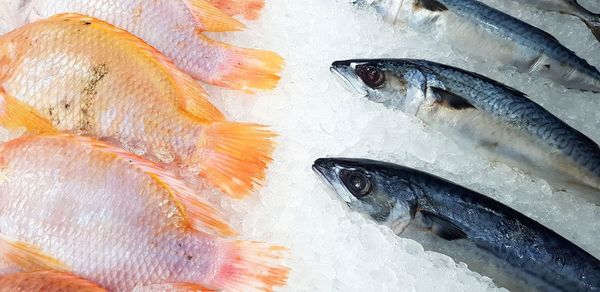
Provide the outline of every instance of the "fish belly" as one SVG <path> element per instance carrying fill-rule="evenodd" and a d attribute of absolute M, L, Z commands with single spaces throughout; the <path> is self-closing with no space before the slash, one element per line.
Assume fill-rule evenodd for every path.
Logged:
<path fill-rule="evenodd" d="M 441 107 L 435 107 L 427 111 L 419 113 L 421 119 L 435 130 L 444 133 L 458 145 L 465 148 L 468 153 L 472 151 L 492 162 L 500 162 L 519 169 L 527 174 L 539 177 L 558 188 L 573 190 L 583 196 L 589 201 L 596 204 L 600 203 L 600 178 L 594 175 L 555 148 L 545 143 L 527 132 L 494 119 L 489 115 L 476 109 L 454 110 Z"/>

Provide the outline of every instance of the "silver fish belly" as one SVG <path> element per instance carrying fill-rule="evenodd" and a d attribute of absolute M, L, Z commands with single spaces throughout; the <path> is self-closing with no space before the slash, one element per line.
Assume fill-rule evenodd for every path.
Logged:
<path fill-rule="evenodd" d="M 483 60 L 498 61 L 510 66 L 516 67 L 519 72 L 525 72 L 545 77 L 568 88 L 591 91 L 600 93 L 600 71 L 566 47 L 550 34 L 542 30 L 475 0 L 378 0 L 370 4 L 390 23 L 409 26 L 421 30 L 425 27 L 431 28 L 439 37 L 444 38 L 453 43 L 458 50 L 474 55 Z M 429 29 L 423 31 L 429 33 Z"/>

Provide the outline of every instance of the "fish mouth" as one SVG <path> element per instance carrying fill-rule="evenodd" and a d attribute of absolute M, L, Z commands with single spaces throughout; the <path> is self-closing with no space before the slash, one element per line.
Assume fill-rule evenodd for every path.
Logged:
<path fill-rule="evenodd" d="M 347 192 L 344 186 L 342 186 L 337 178 L 339 172 L 339 168 L 330 160 L 325 158 L 318 158 L 312 166 L 313 170 L 321 180 L 324 183 L 328 186 L 328 188 L 332 191 L 347 204 L 351 203 L 352 201 L 350 196 Z"/>
<path fill-rule="evenodd" d="M 336 61 L 330 66 L 330 71 L 343 86 L 346 90 L 360 94 L 367 97 L 367 93 L 365 89 L 359 86 L 354 82 L 352 82 L 351 78 L 354 77 L 354 69 L 349 64 L 340 61 Z"/>

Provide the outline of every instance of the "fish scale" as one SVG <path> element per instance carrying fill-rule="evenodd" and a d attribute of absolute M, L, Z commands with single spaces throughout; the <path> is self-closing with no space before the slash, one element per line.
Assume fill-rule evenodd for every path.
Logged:
<path fill-rule="evenodd" d="M 492 278 L 495 283 L 514 291 L 600 291 L 600 261 L 560 235 L 521 213 L 491 198 L 430 174 L 403 166 L 374 160 L 347 158 L 322 158 L 315 161 L 313 168 L 345 202 L 350 209 L 363 214 L 381 225 L 389 227 L 398 235 L 419 240 L 427 250 L 439 251 L 468 264 L 469 268 Z M 358 178 L 360 188 L 355 188 L 349 176 Z"/>
<path fill-rule="evenodd" d="M 333 62 L 332 70 L 356 91 L 371 100 L 415 116 L 435 130 L 446 135 L 469 152 L 474 152 L 492 161 L 499 161 L 544 179 L 557 188 L 570 190 L 595 204 L 600 204 L 600 147 L 594 141 L 561 120 L 530 99 L 523 93 L 486 77 L 454 67 L 425 60 L 407 59 L 358 59 Z M 369 84 L 368 76 L 359 75 L 365 70 L 358 66 L 367 67 L 381 75 L 381 84 Z"/>
<path fill-rule="evenodd" d="M 539 75 L 550 79 L 568 88 L 600 92 L 600 71 L 561 43 L 550 34 L 540 29 L 518 19 L 475 0 L 377 0 L 371 2 L 359 0 L 359 4 L 373 6 L 388 22 L 395 23 L 399 21 L 408 23 L 414 28 L 423 33 L 431 33 L 426 28 L 432 27 L 434 31 L 439 32 L 440 36 L 454 43 L 457 49 L 476 56 L 483 60 L 498 61 L 510 66 L 515 66 L 519 72 L 525 72 Z M 391 13 L 396 7 L 397 2 L 400 1 L 398 13 Z M 420 21 L 413 21 L 414 17 Z"/>
<path fill-rule="evenodd" d="M 282 248 L 263 244 L 228 240 L 214 235 L 231 235 L 233 231 L 219 216 L 218 212 L 209 204 L 197 198 L 177 179 L 156 165 L 117 148 L 89 138 L 62 134 L 57 135 L 25 136 L 0 145 L 0 170 L 5 178 L 0 181 L 0 201 L 8 202 L 0 207 L 0 242 L 1 266 L 11 268 L 2 273 L 16 272 L 20 269 L 31 270 L 14 257 L 23 247 L 10 246 L 6 242 L 21 242 L 40 250 L 35 252 L 54 259 L 61 270 L 68 271 L 100 285 L 112 291 L 130 291 L 138 285 L 164 284 L 165 282 L 202 284 L 219 289 L 254 291 L 268 290 L 285 282 L 287 269 L 273 264 L 281 257 Z M 27 255 L 25 263 L 47 265 L 48 259 L 31 258 Z"/>

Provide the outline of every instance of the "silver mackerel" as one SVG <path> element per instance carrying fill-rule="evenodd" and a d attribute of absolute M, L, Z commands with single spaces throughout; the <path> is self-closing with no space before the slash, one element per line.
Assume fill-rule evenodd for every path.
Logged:
<path fill-rule="evenodd" d="M 388 22 L 403 26 L 409 26 L 417 29 L 425 33 L 434 33 L 454 44 L 457 49 L 487 61 L 497 61 L 503 64 L 516 67 L 519 72 L 526 72 L 545 77 L 568 88 L 600 92 L 600 71 L 566 47 L 550 34 L 518 19 L 475 0 L 357 0 L 356 3 L 362 6 L 368 5 L 374 7 L 383 17 Z"/>
<path fill-rule="evenodd" d="M 340 60 L 333 63 L 331 69 L 347 87 L 373 101 L 417 117 L 432 128 L 448 136 L 459 145 L 494 161 L 499 161 L 544 179 L 559 189 L 570 189 L 596 204 L 600 204 L 600 147 L 593 141 L 552 114 L 517 90 L 480 75 L 457 68 L 425 60 L 405 59 Z"/>
<path fill-rule="evenodd" d="M 570 15 L 575 16 L 582 20 L 591 31 L 598 41 L 600 41 L 600 14 L 594 13 L 588 10 L 577 2 L 576 0 L 514 0 L 514 2 L 521 3 L 525 3 L 535 7 L 541 10 L 557 12 Z"/>

